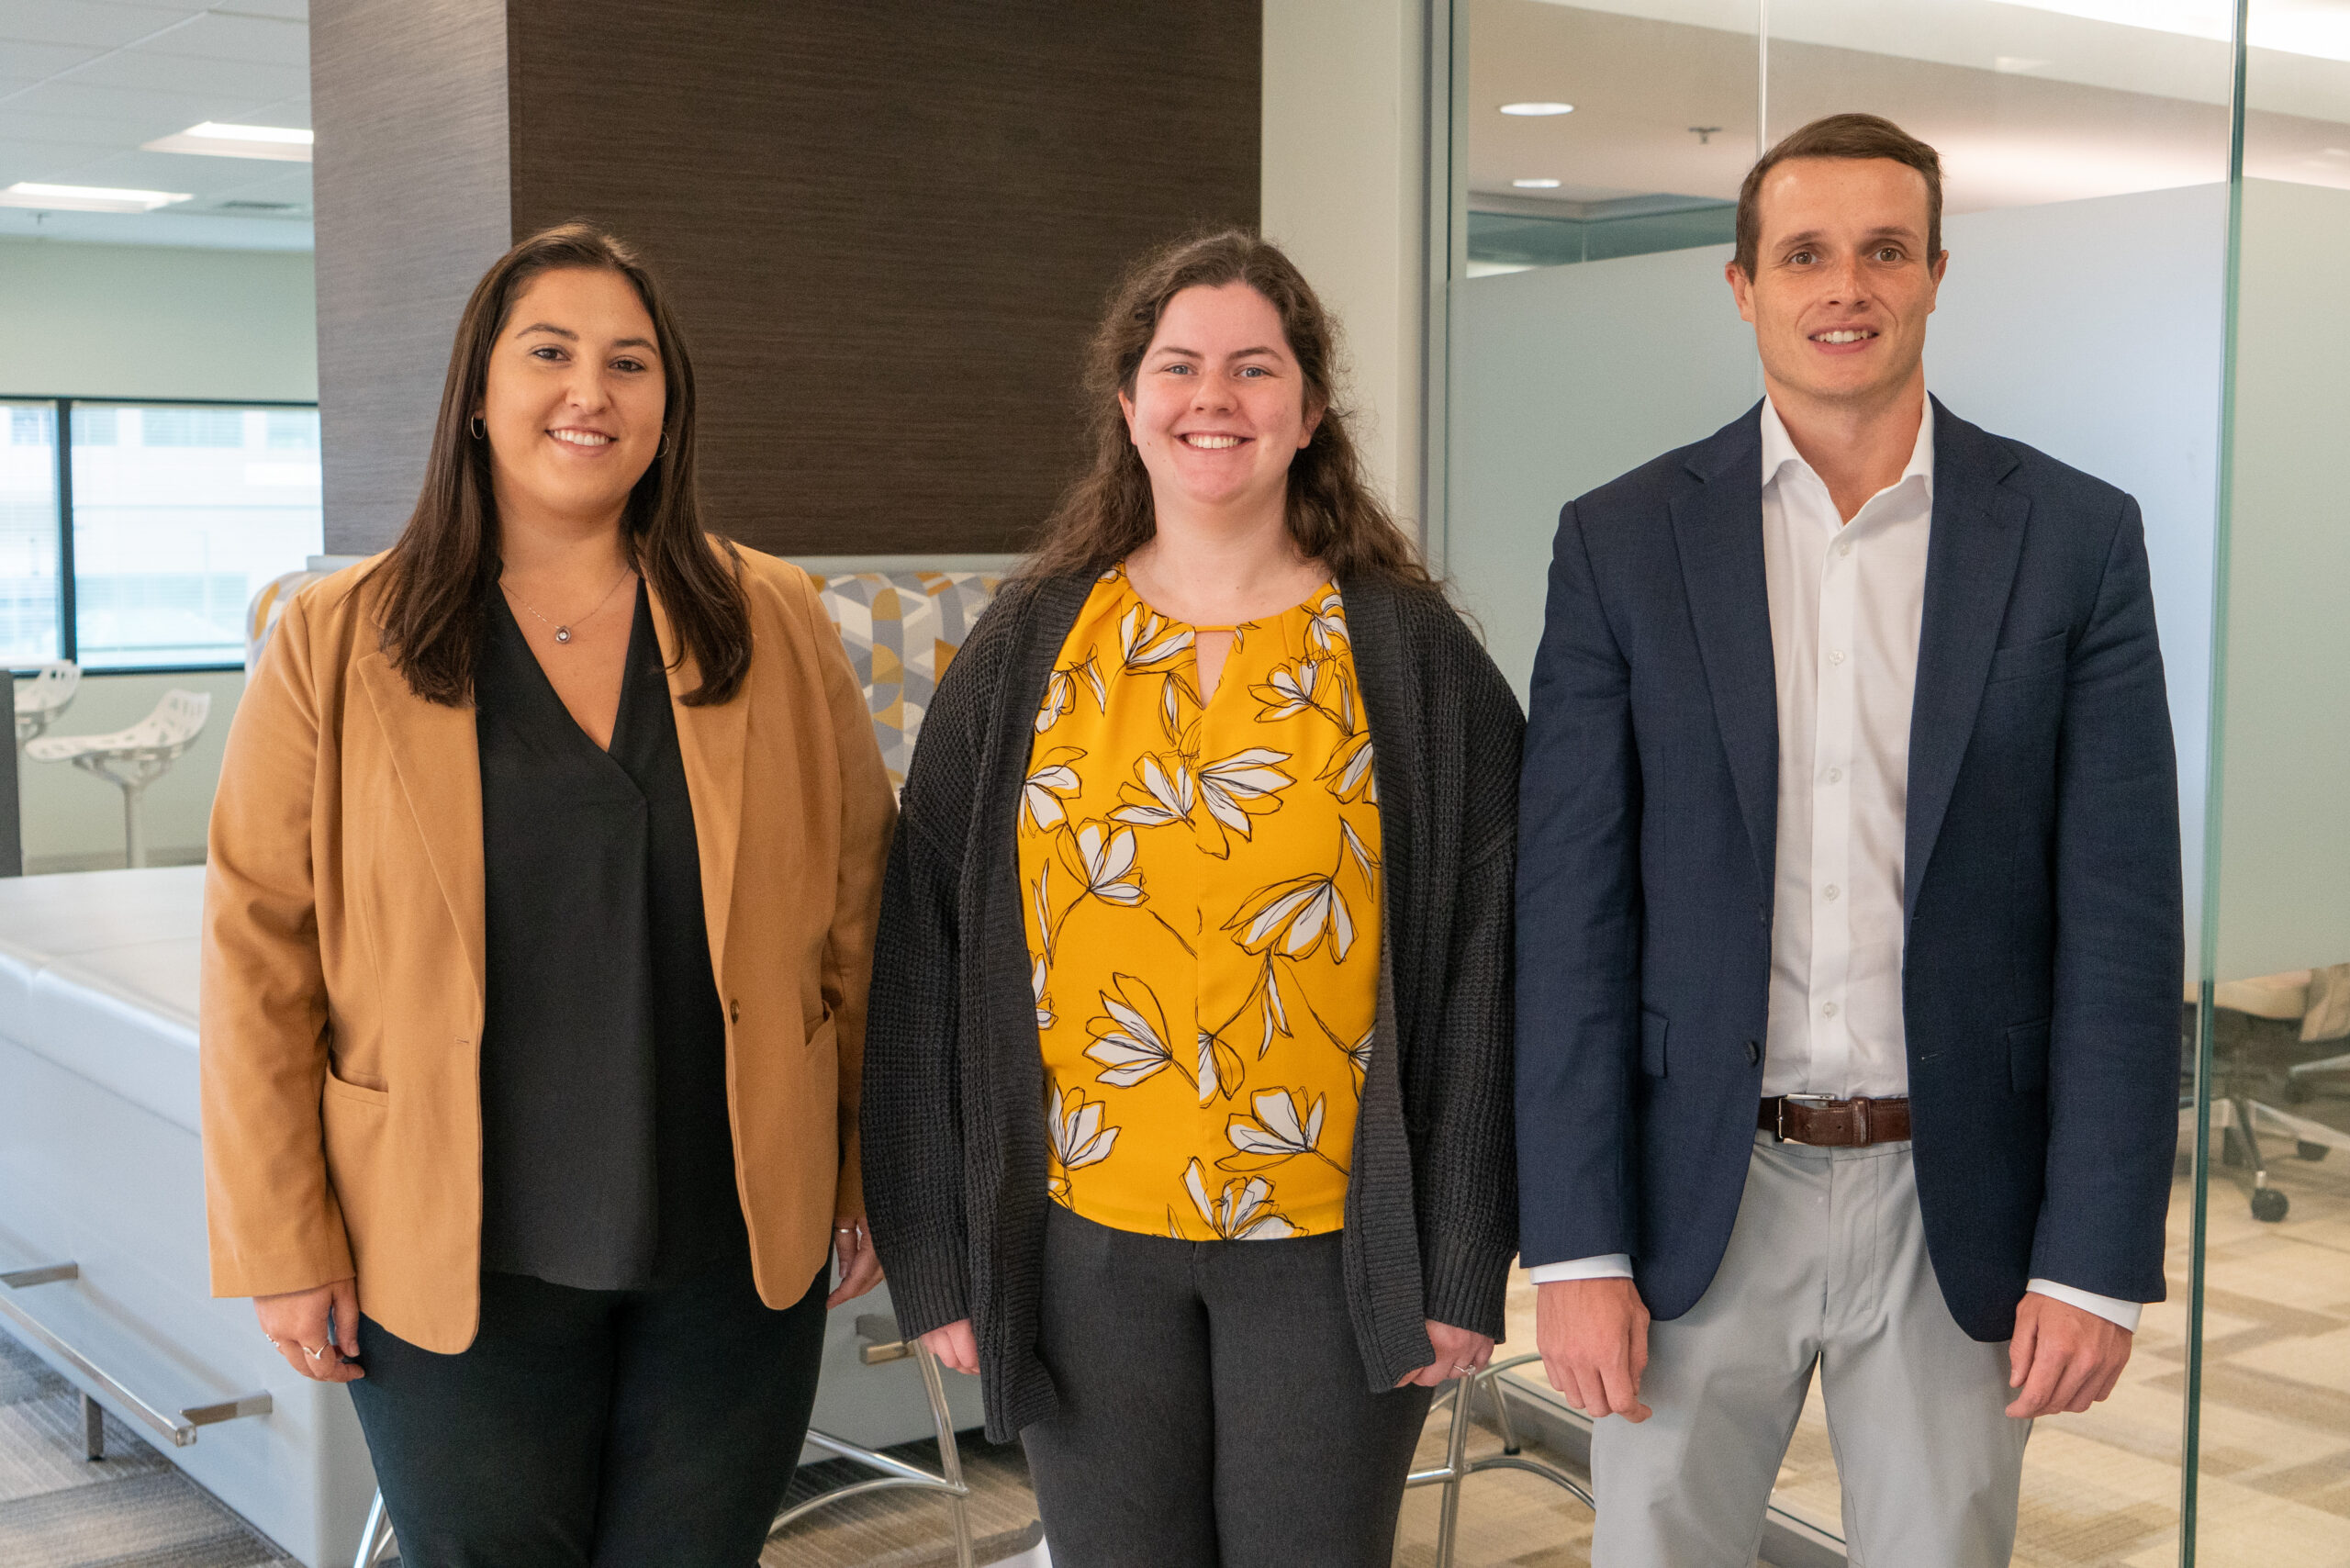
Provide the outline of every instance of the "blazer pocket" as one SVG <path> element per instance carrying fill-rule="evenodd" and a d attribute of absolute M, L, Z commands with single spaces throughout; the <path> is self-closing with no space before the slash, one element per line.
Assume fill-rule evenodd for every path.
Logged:
<path fill-rule="evenodd" d="M 380 1111 L 388 1106 L 390 1095 L 387 1090 L 368 1087 L 351 1081 L 337 1075 L 330 1064 L 324 1081 L 325 1097 Z"/>
<path fill-rule="evenodd" d="M 2030 678 L 2060 670 L 2065 666 L 2067 652 L 2067 634 L 2060 633 L 2053 636 L 2026 644 L 1997 649 L 1992 656 L 1986 684 Z"/>
<path fill-rule="evenodd" d="M 1666 1048 L 1669 1022 L 1666 1016 L 1651 1009 L 1642 1008 L 1640 1020 L 1641 1031 L 1640 1047 L 1641 1066 L 1643 1072 L 1651 1076 L 1661 1077 L 1667 1075 L 1667 1055 Z"/>
<path fill-rule="evenodd" d="M 2053 1021 L 2043 1019 L 2010 1026 L 2007 1031 L 2011 1090 L 2018 1094 L 2041 1092 L 2046 1087 Z"/>

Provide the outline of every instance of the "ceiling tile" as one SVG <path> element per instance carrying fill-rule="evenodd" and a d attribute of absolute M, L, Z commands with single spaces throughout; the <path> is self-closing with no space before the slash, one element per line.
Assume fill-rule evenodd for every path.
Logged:
<path fill-rule="evenodd" d="M 254 62 L 223 61 L 157 54 L 133 49 L 101 59 L 67 78 L 73 84 L 122 89 L 167 91 L 208 95 L 216 93 L 258 103 L 308 95 L 308 68 Z"/>
<path fill-rule="evenodd" d="M 186 93 L 143 91 L 96 86 L 70 79 L 47 83 L 6 106 L 7 110 L 57 120 L 106 126 L 119 145 L 132 146 L 154 137 L 175 133 L 193 124 L 242 104 L 240 100 Z"/>
<path fill-rule="evenodd" d="M 216 12 L 140 47 L 153 53 L 198 58 L 263 62 L 308 68 L 308 30 L 306 24 L 261 17 L 224 15 Z"/>
<path fill-rule="evenodd" d="M 39 0 L 38 4 L 15 3 L 0 11 L 0 40 L 86 46 L 100 49 L 118 48 L 203 11 L 200 5 L 124 5 L 104 0 Z"/>
<path fill-rule="evenodd" d="M 0 22 L 0 77 L 25 78 L 37 81 L 99 56 L 105 50 L 94 46 L 58 43 L 13 41 L 5 36 L 6 22 Z"/>

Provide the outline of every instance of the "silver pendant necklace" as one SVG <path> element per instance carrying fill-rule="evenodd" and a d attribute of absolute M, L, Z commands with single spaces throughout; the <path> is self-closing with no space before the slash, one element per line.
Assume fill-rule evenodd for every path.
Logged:
<path fill-rule="evenodd" d="M 573 641 L 575 624 L 583 625 L 601 610 L 618 589 L 633 573 L 633 568 L 624 567 L 622 572 L 592 610 L 570 622 L 557 623 L 549 620 L 500 578 L 500 587 L 537 620 L 552 628 L 555 642 L 566 644 Z"/>

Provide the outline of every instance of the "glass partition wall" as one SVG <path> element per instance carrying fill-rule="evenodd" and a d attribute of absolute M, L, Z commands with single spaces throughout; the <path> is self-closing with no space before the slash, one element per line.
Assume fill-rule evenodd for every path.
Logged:
<path fill-rule="evenodd" d="M 1883 113 L 1938 147 L 1946 163 L 1948 273 L 1926 353 L 1929 386 L 1955 413 L 2126 487 L 2143 507 L 2179 756 L 2189 922 L 2168 1300 L 2148 1308 L 2121 1387 L 2089 1414 L 2041 1421 L 2030 1447 L 2016 1562 L 2028 1564 L 2350 1564 L 2350 814 L 2340 806 L 2350 770 L 2350 493 L 2329 472 L 2350 418 L 2350 0 L 1436 0 L 1436 37 L 1451 40 L 1435 139 L 1452 172 L 1435 446 L 1445 482 L 1428 499 L 1432 549 L 1522 696 L 1540 627 L 1550 544 L 1563 501 L 1740 416 L 1762 394 L 1752 342 L 1724 283 L 1737 186 L 1759 150 L 1813 118 L 1847 109 Z M 1841 1537 L 1835 1463 L 1817 1404 L 1797 1429 L 1774 1501 L 1784 1532 L 1825 1547 Z M 1513 1293 L 1513 1341 L 1532 1348 L 1531 1290 Z"/>

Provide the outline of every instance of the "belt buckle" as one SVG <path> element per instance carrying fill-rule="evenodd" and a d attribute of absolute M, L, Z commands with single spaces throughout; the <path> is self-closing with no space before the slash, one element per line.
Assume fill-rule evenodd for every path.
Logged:
<path fill-rule="evenodd" d="M 1830 1103 L 1835 1097 L 1819 1093 L 1787 1093 L 1779 1097 L 1779 1105 L 1775 1120 L 1774 1134 L 1782 1141 L 1803 1141 L 1789 1138 L 1785 1130 L 1786 1105 L 1792 1103 L 1807 1105 L 1824 1105 Z"/>

